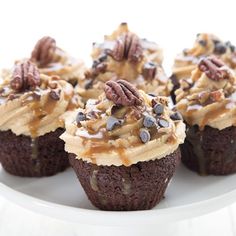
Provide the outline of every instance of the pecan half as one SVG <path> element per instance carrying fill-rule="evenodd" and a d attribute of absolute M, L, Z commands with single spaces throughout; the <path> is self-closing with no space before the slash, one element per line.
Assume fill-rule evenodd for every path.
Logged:
<path fill-rule="evenodd" d="M 142 100 L 137 89 L 132 85 L 128 82 L 124 80 L 118 80 L 117 82 L 113 81 L 110 81 L 106 82 L 104 90 L 107 98 L 108 99 L 112 101 L 117 105 L 130 106 L 137 106 L 142 104 Z"/>
<path fill-rule="evenodd" d="M 125 59 L 132 63 L 136 63 L 140 61 L 142 57 L 143 51 L 143 49 L 140 40 L 137 35 L 134 34 L 129 32 L 130 33 L 126 33 L 119 37 L 116 41 L 113 50 L 108 50 L 107 53 L 109 55 L 115 60 L 117 61 L 121 61 Z"/>
<path fill-rule="evenodd" d="M 224 68 L 223 67 L 225 66 L 223 62 L 217 58 L 213 57 L 203 58 L 199 63 L 198 68 L 207 75 L 210 79 L 218 81 L 220 80 L 227 79 L 229 78 L 229 74 L 227 70 Z"/>
<path fill-rule="evenodd" d="M 53 59 L 53 53 L 55 52 L 56 48 L 56 40 L 48 36 L 45 36 L 39 40 L 35 46 L 34 50 L 32 51 L 31 58 L 32 61 L 35 62 L 39 63 L 40 66 L 44 66 L 51 62 Z"/>
<path fill-rule="evenodd" d="M 14 68 L 12 79 L 10 83 L 11 88 L 17 91 L 22 91 L 30 89 L 34 89 L 36 86 L 40 85 L 40 75 L 38 69 L 33 63 L 29 61 L 25 61 L 25 62 L 16 65 L 15 70 Z"/>

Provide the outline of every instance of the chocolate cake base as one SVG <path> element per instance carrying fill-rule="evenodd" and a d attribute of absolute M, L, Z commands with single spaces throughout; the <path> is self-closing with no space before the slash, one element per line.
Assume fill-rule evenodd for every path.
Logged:
<path fill-rule="evenodd" d="M 226 175 L 231 174 L 236 172 L 236 127 L 230 127 L 220 130 L 208 126 L 207 125 L 203 131 L 199 130 L 198 126 L 195 126 L 187 128 L 185 143 L 181 146 L 182 158 L 182 162 L 190 169 L 197 172 L 201 175 Z"/>
<path fill-rule="evenodd" d="M 86 162 L 80 159 L 75 159 L 75 154 L 69 154 L 69 159 L 72 166 L 77 175 L 77 176 L 89 199 L 93 205 L 102 210 L 124 211 L 139 210 L 146 210 L 152 208 L 163 199 L 164 193 L 175 170 L 180 161 L 180 153 L 179 149 L 173 153 L 159 160 L 140 162 L 127 167 L 123 166 L 98 166 L 94 164 Z"/>
<path fill-rule="evenodd" d="M 4 169 L 11 174 L 19 176 L 32 177 L 50 176 L 64 170 L 69 166 L 68 155 L 64 150 L 64 141 L 58 138 L 65 130 L 61 128 L 59 128 L 53 132 L 48 133 L 33 140 L 30 137 L 22 135 L 18 136 L 10 131 L 0 131 L 0 161 Z"/>
<path fill-rule="evenodd" d="M 178 80 L 175 74 L 172 74 L 170 78 L 171 81 L 173 85 L 173 88 L 170 94 L 171 97 L 174 104 L 176 104 L 176 97 L 175 92 L 178 88 L 179 90 L 180 85 Z"/>

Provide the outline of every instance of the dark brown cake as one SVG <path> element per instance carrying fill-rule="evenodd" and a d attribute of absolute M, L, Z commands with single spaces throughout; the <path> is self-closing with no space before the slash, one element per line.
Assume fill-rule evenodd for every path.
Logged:
<path fill-rule="evenodd" d="M 180 161 L 180 152 L 179 149 L 173 153 L 163 158 L 145 162 L 139 162 L 128 167 L 124 166 L 100 166 L 90 163 L 88 163 L 80 159 L 75 159 L 75 154 L 70 154 L 69 157 L 70 163 L 76 173 L 79 180 L 92 204 L 102 210 L 111 210 L 120 211 L 124 210 L 128 211 L 135 210 L 145 210 L 153 208 L 156 204 L 160 202 L 162 198 L 170 180 L 171 179 L 176 168 Z"/>
<path fill-rule="evenodd" d="M 30 137 L 22 135 L 16 136 L 13 132 L 9 131 L 0 131 L 0 161 L 4 169 L 11 174 L 19 176 L 37 177 L 54 175 L 56 173 L 65 170 L 69 165 L 68 157 L 68 153 L 64 151 L 64 142 L 58 137 L 63 133 L 64 129 L 58 128 L 56 131 L 48 133 L 35 139 L 34 142 Z"/>
<path fill-rule="evenodd" d="M 187 128 L 187 135 L 184 143 L 181 147 L 182 157 L 182 161 L 186 166 L 192 170 L 197 171 L 199 174 L 204 175 L 212 174 L 213 175 L 225 175 L 235 173 L 236 169 L 236 127 L 231 126 L 222 130 L 220 130 L 207 126 L 205 128 L 203 132 L 199 130 L 197 125 Z"/>

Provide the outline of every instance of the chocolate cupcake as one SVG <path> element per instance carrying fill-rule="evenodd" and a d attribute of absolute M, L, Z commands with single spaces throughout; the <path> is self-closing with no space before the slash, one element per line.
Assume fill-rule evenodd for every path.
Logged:
<path fill-rule="evenodd" d="M 229 41 L 225 42 L 220 39 L 216 36 L 212 34 L 201 33 L 197 35 L 195 42 L 192 48 L 183 50 L 183 52 L 176 57 L 175 60 L 174 65 L 172 69 L 172 74 L 171 79 L 174 86 L 171 94 L 174 101 L 175 101 L 175 97 L 174 93 L 179 87 L 179 81 L 182 79 L 187 79 L 191 77 L 191 73 L 197 67 L 199 60 L 205 57 L 214 55 L 227 64 L 231 69 L 236 69 L 236 54 L 235 47 Z"/>
<path fill-rule="evenodd" d="M 86 72 L 86 78 L 79 80 L 79 85 L 78 89 L 79 93 L 84 100 L 88 100 L 90 98 L 97 98 L 103 91 L 105 83 L 110 80 L 114 80 L 123 79 L 128 81 L 139 89 L 141 89 L 147 93 L 151 93 L 161 95 L 168 96 L 172 86 L 171 82 L 167 78 L 162 67 L 162 60 L 163 58 L 162 51 L 158 45 L 145 39 L 141 39 L 135 34 L 130 31 L 126 23 L 122 23 L 117 30 L 113 32 L 113 34 L 104 38 L 104 42 L 100 44 L 96 43 L 93 44 L 92 58 L 93 62 L 92 68 Z"/>
<path fill-rule="evenodd" d="M 182 156 L 182 161 L 186 166 L 202 175 L 226 175 L 236 172 L 236 153 L 235 149 L 236 135 L 236 121 L 235 117 L 236 111 L 236 78 L 234 72 L 220 60 L 214 57 L 203 58 L 199 63 L 198 67 L 194 70 L 190 79 L 180 81 L 180 87 L 176 92 L 176 99 L 177 101 L 176 108 L 182 115 L 187 125 L 187 133 L 185 143 L 181 146 Z"/>
<path fill-rule="evenodd" d="M 69 158 L 71 164 L 79 179 L 79 180 L 92 204 L 102 210 L 140 210 L 149 209 L 153 207 L 162 200 L 166 189 L 180 160 L 179 144 L 182 143 L 185 137 L 185 126 L 179 114 L 168 109 L 167 97 L 148 95 L 140 90 L 138 91 L 135 87 L 125 80 L 119 80 L 115 81 L 110 81 L 105 84 L 105 93 L 101 94 L 99 99 L 88 100 L 85 110 L 80 109 L 75 117 L 73 122 L 67 122 L 66 131 L 61 137 L 65 142 L 65 150 L 70 153 Z"/>
<path fill-rule="evenodd" d="M 37 68 L 31 61 L 27 61 L 15 65 L 12 75 L 6 78 L 0 86 L 0 111 L 1 115 L 0 124 L 0 162 L 5 170 L 14 175 L 36 177 L 53 175 L 60 171 L 62 171 L 69 165 L 68 160 L 68 155 L 64 150 L 64 142 L 58 137 L 64 132 L 64 117 L 70 109 L 78 108 L 79 102 L 73 97 L 74 93 L 72 85 L 67 82 L 56 77 L 50 77 L 39 73 Z"/>

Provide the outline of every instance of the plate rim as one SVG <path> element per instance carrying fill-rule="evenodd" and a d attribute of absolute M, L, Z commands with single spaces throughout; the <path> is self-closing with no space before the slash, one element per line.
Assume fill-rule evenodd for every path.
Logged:
<path fill-rule="evenodd" d="M 90 225 L 110 226 L 153 225 L 175 222 L 181 220 L 192 218 L 218 210 L 231 204 L 236 201 L 236 189 L 224 194 L 201 201 L 180 206 L 158 209 L 139 211 L 107 211 L 79 208 L 59 204 L 43 200 L 26 194 L 16 190 L 0 182 L 0 194 L 8 200 L 15 204 L 24 208 L 40 214 L 64 221 L 73 222 Z"/>

